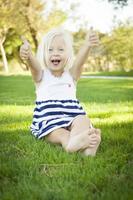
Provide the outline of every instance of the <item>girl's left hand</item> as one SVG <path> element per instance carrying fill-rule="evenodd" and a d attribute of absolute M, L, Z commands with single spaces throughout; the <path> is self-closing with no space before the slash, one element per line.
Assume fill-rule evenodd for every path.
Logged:
<path fill-rule="evenodd" d="M 99 38 L 95 31 L 94 31 L 91 29 L 88 33 L 86 37 L 86 43 L 90 46 L 88 47 L 92 47 L 91 48 L 99 46 Z"/>

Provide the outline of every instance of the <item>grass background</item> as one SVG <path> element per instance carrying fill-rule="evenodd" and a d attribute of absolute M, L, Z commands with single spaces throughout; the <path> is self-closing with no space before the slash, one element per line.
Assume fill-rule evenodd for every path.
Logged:
<path fill-rule="evenodd" d="M 111 71 L 109 72 L 105 71 L 101 72 L 103 71 L 97 72 L 83 72 L 83 75 L 87 75 L 91 76 L 89 75 L 102 76 L 116 76 L 123 77 L 124 76 L 129 77 L 133 77 L 133 70 L 131 70 L 127 72 L 125 71 Z"/>
<path fill-rule="evenodd" d="M 133 197 L 132 185 L 133 187 L 133 158 L 132 160 L 133 134 L 133 80 L 89 79 L 81 79 L 78 84 L 77 92 L 77 96 L 87 113 L 95 127 L 101 128 L 102 132 L 102 142 L 96 157 L 95 158 L 85 157 L 80 153 L 68 154 L 59 146 L 47 143 L 43 140 L 38 140 L 33 137 L 29 131 L 29 127 L 32 120 L 32 115 L 35 99 L 34 86 L 30 76 L 15 75 L 9 76 L 1 76 L 0 77 L 0 200 L 46 200 L 95 200 L 99 199 L 114 200 L 131 200 Z"/>

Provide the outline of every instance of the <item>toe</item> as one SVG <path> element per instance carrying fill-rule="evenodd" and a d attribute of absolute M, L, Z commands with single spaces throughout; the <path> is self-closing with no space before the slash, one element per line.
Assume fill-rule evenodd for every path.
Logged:
<path fill-rule="evenodd" d="M 96 134 L 101 136 L 101 130 L 99 129 L 95 129 L 95 132 Z"/>
<path fill-rule="evenodd" d="M 91 135 L 95 133 L 95 128 L 91 128 L 90 130 L 89 128 L 89 135 Z"/>
<path fill-rule="evenodd" d="M 97 137 L 97 142 L 100 143 L 101 141 L 101 136 L 99 134 Z"/>

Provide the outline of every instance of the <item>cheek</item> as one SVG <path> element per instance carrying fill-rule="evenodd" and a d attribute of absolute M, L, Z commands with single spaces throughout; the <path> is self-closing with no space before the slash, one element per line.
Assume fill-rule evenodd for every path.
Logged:
<path fill-rule="evenodd" d="M 50 62 L 50 56 L 48 56 L 47 59 L 48 62 Z"/>
<path fill-rule="evenodd" d="M 62 57 L 64 61 L 68 59 L 68 55 L 67 54 L 63 54 Z"/>

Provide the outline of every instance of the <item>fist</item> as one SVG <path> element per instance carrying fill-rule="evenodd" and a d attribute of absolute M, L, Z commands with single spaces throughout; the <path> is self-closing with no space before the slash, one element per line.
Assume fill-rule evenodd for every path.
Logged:
<path fill-rule="evenodd" d="M 31 54 L 31 48 L 29 43 L 26 38 L 22 36 L 21 39 L 23 43 L 21 47 L 20 48 L 20 58 L 23 60 L 28 60 Z"/>
<path fill-rule="evenodd" d="M 86 40 L 87 44 L 91 47 L 97 47 L 99 44 L 99 38 L 97 34 L 95 33 L 97 32 L 95 32 L 91 29 L 88 34 L 87 33 Z"/>

